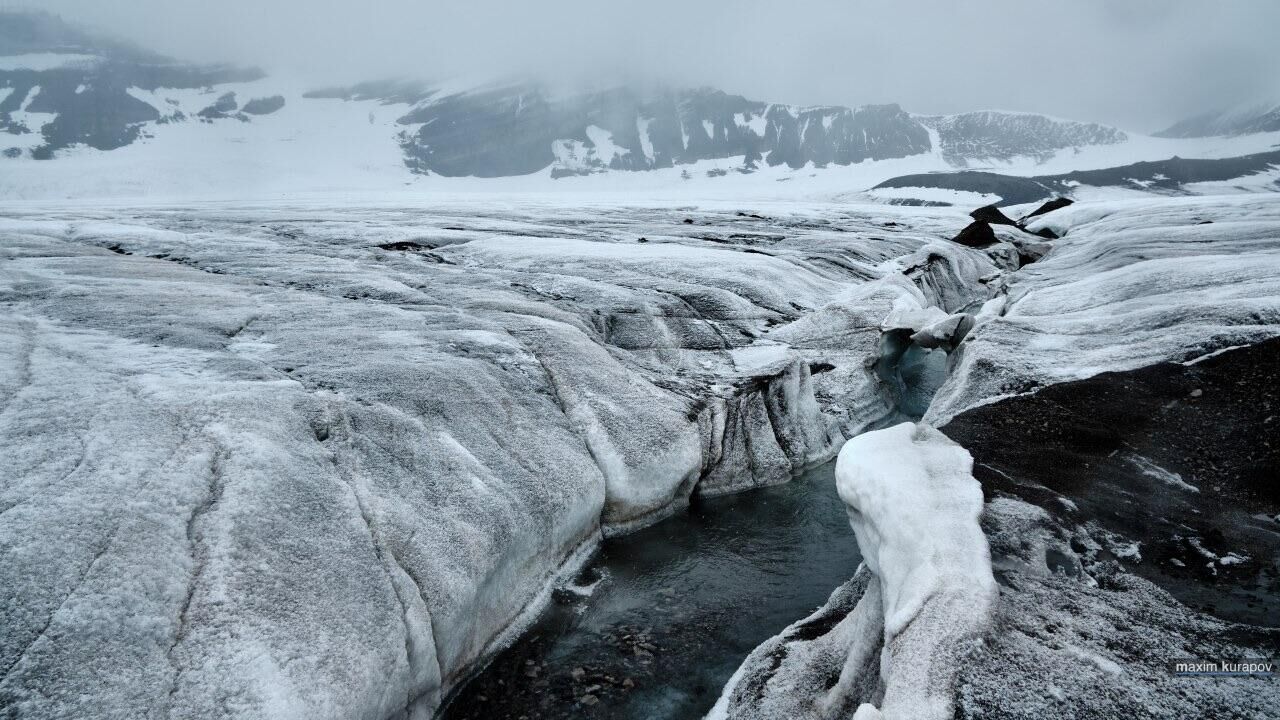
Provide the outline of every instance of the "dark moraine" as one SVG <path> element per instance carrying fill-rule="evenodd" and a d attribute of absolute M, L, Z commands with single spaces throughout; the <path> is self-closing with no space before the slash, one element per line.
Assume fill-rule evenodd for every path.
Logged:
<path fill-rule="evenodd" d="M 1000 207 L 1039 201 L 1057 195 L 1069 195 L 1077 185 L 1100 187 L 1115 187 L 1177 194 L 1185 192 L 1184 186 L 1191 183 L 1231 181 L 1268 171 L 1280 164 L 1280 151 L 1271 151 L 1236 157 L 1203 159 L 1172 158 L 1151 162 L 1145 161 L 1116 167 L 1077 171 L 1062 174 L 1024 177 L 977 171 L 940 172 L 899 176 L 880 183 L 874 188 L 936 188 L 998 195 L 1002 199 L 994 204 Z"/>
<path fill-rule="evenodd" d="M 600 553 L 578 580 L 585 586 L 596 583 L 588 595 L 562 590 L 535 626 L 457 693 L 442 716 L 451 720 L 539 718 L 699 719 L 713 706 L 721 690 L 746 655 L 760 643 L 823 604 L 834 588 L 851 578 L 861 560 L 843 505 L 835 492 L 832 461 L 810 471 L 788 484 L 698 502 L 688 511 L 639 532 L 606 541 Z"/>
<path fill-rule="evenodd" d="M 1137 542 L 1140 557 L 1119 556 L 1122 566 L 1160 586 L 1188 606 L 1223 619 L 1255 626 L 1280 627 L 1280 342 L 1280 338 L 1228 351 L 1192 364 L 1166 363 L 1131 371 L 1106 373 L 1088 379 L 1047 387 L 1032 395 L 1011 398 L 963 413 L 942 429 L 975 456 L 974 472 L 988 496 L 1011 495 L 1045 508 L 1066 525 L 1091 522 L 1127 542 Z"/>

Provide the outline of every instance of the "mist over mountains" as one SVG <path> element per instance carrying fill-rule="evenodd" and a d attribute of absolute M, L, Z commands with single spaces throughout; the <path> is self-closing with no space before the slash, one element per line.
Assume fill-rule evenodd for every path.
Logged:
<path fill-rule="evenodd" d="M 515 75 L 443 82 L 406 79 L 300 86 L 258 68 L 189 63 L 88 31 L 52 14 L 8 11 L 0 21 L 0 161 L 49 161 L 72 164 L 99 178 L 90 193 L 117 194 L 118 187 L 173 187 L 172 175 L 202 176 L 204 186 L 239 186 L 248 178 L 279 178 L 291 173 L 329 187 L 413 182 L 414 178 L 495 178 L 543 175 L 552 180 L 600 174 L 676 170 L 682 178 L 753 174 L 763 169 L 789 170 L 867 167 L 886 161 L 916 161 L 862 174 L 854 181 L 867 188 L 896 174 L 972 169 L 1027 175 L 1069 171 L 1181 156 L 1227 157 L 1270 150 L 1273 143 L 1263 141 L 1210 146 L 1161 142 L 1100 123 L 1027 113 L 983 110 L 947 115 L 918 114 L 897 104 L 801 106 L 729 93 L 717 88 L 651 83 L 602 83 L 580 86 Z M 1156 135 L 1163 140 L 1248 136 L 1277 130 L 1275 109 L 1218 114 L 1187 120 Z M 36 167 L 23 173 L 30 181 L 9 181 L 20 195 L 39 195 L 64 183 L 59 175 Z M 139 154 L 110 161 L 93 155 L 136 146 Z"/>

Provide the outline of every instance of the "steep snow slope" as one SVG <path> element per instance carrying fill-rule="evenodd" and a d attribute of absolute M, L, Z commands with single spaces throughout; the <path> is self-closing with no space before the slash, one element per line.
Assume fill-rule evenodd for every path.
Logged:
<path fill-rule="evenodd" d="M 1164 130 L 1155 134 L 1160 137 L 1179 138 L 1216 136 L 1234 136 L 1255 133 L 1268 133 L 1280 131 L 1280 105 L 1268 103 L 1247 105 L 1216 113 L 1210 113 L 1183 120 Z"/>

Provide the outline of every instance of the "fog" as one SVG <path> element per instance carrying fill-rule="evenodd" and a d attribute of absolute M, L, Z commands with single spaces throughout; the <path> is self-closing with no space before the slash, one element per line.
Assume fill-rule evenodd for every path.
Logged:
<path fill-rule="evenodd" d="M 898 103 L 913 112 L 942 113 L 988 108 L 1030 111 L 1115 124 L 1132 130 L 1151 131 L 1189 115 L 1247 102 L 1280 99 L 1280 2 L 1269 0 L 1210 2 L 1183 0 L 915 0 L 911 2 L 817 0 L 710 2 L 679 0 L 616 2 L 577 0 L 443 2 L 319 0 L 43 0 L 23 2 L 0 1 L 5 8 L 37 8 L 184 60 L 251 64 L 316 85 L 398 76 L 437 79 L 531 73 L 561 84 L 636 81 L 715 86 L 761 100 L 806 104 Z"/>

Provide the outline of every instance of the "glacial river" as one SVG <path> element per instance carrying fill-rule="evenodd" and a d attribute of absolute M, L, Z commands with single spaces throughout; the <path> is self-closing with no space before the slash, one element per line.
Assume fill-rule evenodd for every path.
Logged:
<path fill-rule="evenodd" d="M 852 576 L 861 559 L 843 506 L 834 489 L 833 461 L 811 470 L 785 485 L 699 501 L 689 510 L 639 532 L 606 541 L 600 553 L 578 579 L 579 591 L 561 591 L 539 621 L 517 642 L 456 694 L 443 716 L 448 720 L 485 720 L 553 718 L 692 719 L 704 716 L 744 657 L 760 643 L 824 603 L 832 590 Z"/>

